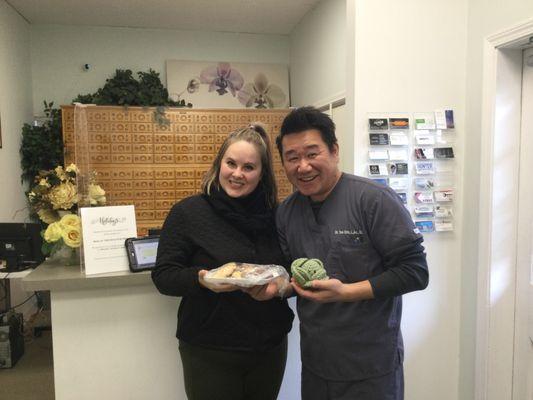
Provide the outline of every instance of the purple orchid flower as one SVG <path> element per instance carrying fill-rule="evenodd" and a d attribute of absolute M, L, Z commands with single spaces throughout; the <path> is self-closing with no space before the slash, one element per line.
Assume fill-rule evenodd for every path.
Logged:
<path fill-rule="evenodd" d="M 230 64 L 225 62 L 221 62 L 215 66 L 211 66 L 206 68 L 201 72 L 200 77 L 201 83 L 205 84 L 209 84 L 209 92 L 216 90 L 220 96 L 227 93 L 228 89 L 234 97 L 239 90 L 243 87 L 244 80 L 241 74 L 236 70 L 231 68 Z"/>

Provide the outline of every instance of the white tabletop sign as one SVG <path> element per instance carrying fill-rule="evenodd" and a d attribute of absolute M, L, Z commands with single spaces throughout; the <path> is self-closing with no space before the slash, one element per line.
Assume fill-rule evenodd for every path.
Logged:
<path fill-rule="evenodd" d="M 85 267 L 85 271 L 86 275 L 90 275 L 129 270 L 129 265 L 125 245 L 125 239 L 137 236 L 135 212 L 133 204 L 124 206 L 88 207 L 81 208 L 81 213 Z"/>

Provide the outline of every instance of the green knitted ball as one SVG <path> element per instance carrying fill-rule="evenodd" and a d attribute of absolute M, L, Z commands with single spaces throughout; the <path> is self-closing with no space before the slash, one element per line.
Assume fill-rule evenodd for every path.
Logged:
<path fill-rule="evenodd" d="M 316 280 L 323 280 L 328 279 L 327 274 L 322 262 L 318 259 L 299 258 L 294 260 L 291 266 L 291 271 L 294 278 L 297 283 L 301 286 L 305 288 L 311 288 L 311 281 Z"/>

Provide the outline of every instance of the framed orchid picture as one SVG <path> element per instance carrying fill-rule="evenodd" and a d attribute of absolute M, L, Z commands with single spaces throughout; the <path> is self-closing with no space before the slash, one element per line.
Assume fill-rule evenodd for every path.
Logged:
<path fill-rule="evenodd" d="M 192 103 L 194 108 L 287 108 L 289 104 L 289 88 L 288 69 L 287 65 L 275 64 L 236 63 L 222 61 L 202 62 L 194 61 L 166 60 L 167 86 L 170 97 L 177 101 L 184 99 L 188 103 Z"/>

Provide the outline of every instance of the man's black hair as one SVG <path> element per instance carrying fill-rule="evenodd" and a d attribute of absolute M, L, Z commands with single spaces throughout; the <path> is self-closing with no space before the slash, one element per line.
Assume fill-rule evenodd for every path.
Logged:
<path fill-rule="evenodd" d="M 337 143 L 337 139 L 335 133 L 335 124 L 328 115 L 311 106 L 307 106 L 294 109 L 286 116 L 281 126 L 280 133 L 276 139 L 276 145 L 283 161 L 283 155 L 282 140 L 284 136 L 295 133 L 299 133 L 308 130 L 315 129 L 319 131 L 323 140 L 331 152 Z"/>

